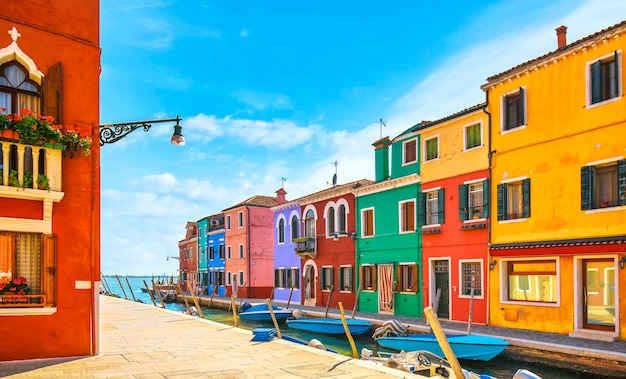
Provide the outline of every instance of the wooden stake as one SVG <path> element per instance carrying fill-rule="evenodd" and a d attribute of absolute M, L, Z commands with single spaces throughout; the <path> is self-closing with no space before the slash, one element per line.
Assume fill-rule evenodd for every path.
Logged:
<path fill-rule="evenodd" d="M 144 279 L 143 282 L 147 291 L 147 292 L 150 297 L 151 301 L 152 301 L 154 306 L 156 307 L 157 305 L 152 294 L 148 285 Z"/>
<path fill-rule="evenodd" d="M 344 329 L 352 350 L 353 356 L 353 358 L 358 359 L 359 357 L 353 338 L 350 332 L 345 318 L 343 306 L 342 302 L 339 302 L 338 304 L 340 311 L 341 319 Z"/>
<path fill-rule="evenodd" d="M 359 285 L 355 299 L 354 307 L 352 313 L 351 318 L 354 319 L 357 307 L 360 294 L 362 285 L 362 282 L 359 282 Z"/>
<path fill-rule="evenodd" d="M 426 317 L 444 354 L 454 373 L 456 378 L 464 378 L 464 376 L 462 368 L 448 341 L 436 315 L 433 310 L 431 306 L 427 306 L 424 311 Z"/>
<path fill-rule="evenodd" d="M 153 290 L 156 296 L 159 300 L 163 308 L 166 309 L 166 307 L 164 301 L 161 296 L 160 292 L 156 287 L 155 282 L 154 284 L 154 279 L 151 279 Z"/>
<path fill-rule="evenodd" d="M 236 306 L 235 301 L 235 296 L 233 295 L 231 295 L 231 309 L 232 307 L 234 326 L 237 327 L 238 327 L 239 321 L 238 323 L 238 318 Z"/>
<path fill-rule="evenodd" d="M 176 286 L 177 286 L 177 290 L 179 290 L 183 298 L 187 311 L 187 313 L 191 315 L 193 313 L 191 313 L 188 301 L 184 292 L 180 286 L 181 285 L 177 283 Z"/>
<path fill-rule="evenodd" d="M 117 274 L 115 276 L 119 284 L 125 299 L 128 300 L 129 300 L 128 296 L 126 295 L 126 291 L 124 289 L 120 279 L 119 278 Z"/>
<path fill-rule="evenodd" d="M 267 298 L 266 301 L 273 323 L 275 327 L 276 332 L 279 339 L 282 339 L 282 336 L 279 328 L 278 323 L 274 314 L 270 298 Z"/>
<path fill-rule="evenodd" d="M 111 294 L 111 291 L 109 286 L 106 280 L 104 274 L 103 276 L 101 272 L 101 275 L 102 283 L 106 284 L 105 285 L 105 291 L 109 294 Z"/>
<path fill-rule="evenodd" d="M 128 277 L 125 278 L 131 294 L 132 299 L 136 302 L 137 301 L 134 295 L 134 293 L 131 287 L 130 283 L 128 279 Z"/>
<path fill-rule="evenodd" d="M 471 334 L 472 318 L 473 309 L 474 295 L 474 288 L 473 285 L 471 289 L 470 300 L 469 312 L 468 323 L 468 335 Z"/>
<path fill-rule="evenodd" d="M 329 317 L 328 316 L 328 313 L 331 299 L 334 286 L 335 285 L 331 285 L 331 286 L 327 302 L 325 313 L 325 318 Z"/>
<path fill-rule="evenodd" d="M 203 318 L 204 318 L 204 316 L 200 306 L 195 295 L 193 289 L 191 292 L 192 299 L 198 312 L 200 317 Z M 188 288 L 190 285 L 190 284 L 188 280 L 186 281 Z"/>
<path fill-rule="evenodd" d="M 218 289 L 217 285 L 216 287 L 214 287 L 210 298 L 209 309 L 213 306 L 212 305 L 213 298 Z"/>
<path fill-rule="evenodd" d="M 286 309 L 289 309 L 290 303 L 294 289 L 293 286 L 290 290 L 290 292 L 287 304 Z"/>

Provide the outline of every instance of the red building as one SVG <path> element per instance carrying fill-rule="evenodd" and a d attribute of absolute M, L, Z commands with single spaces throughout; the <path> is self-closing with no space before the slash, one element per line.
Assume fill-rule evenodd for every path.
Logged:
<path fill-rule="evenodd" d="M 355 296 L 357 289 L 355 266 L 356 206 L 353 190 L 374 183 L 369 180 L 363 179 L 357 181 L 332 187 L 300 198 L 293 201 L 301 206 L 301 230 L 298 238 L 292 239 L 296 243 L 295 252 L 302 258 L 303 288 L 303 305 L 326 306 L 330 298 L 330 307 L 338 308 L 338 303 L 342 302 L 344 309 L 353 309 L 355 302 Z"/>
<path fill-rule="evenodd" d="M 0 302 L 0 334 L 2 338 L 1 360 L 98 355 L 98 304 L 100 273 L 100 154 L 97 138 L 99 131 L 99 82 L 101 49 L 99 45 L 99 1 L 70 0 L 46 2 L 22 0 L 3 2 L 0 12 L 0 107 L 7 113 L 19 113 L 23 108 L 52 118 L 65 131 L 76 130 L 84 141 L 87 137 L 97 139 L 86 156 L 43 146 L 41 142 L 28 142 L 24 133 L 16 140 L 0 139 L 0 168 L 2 183 L 0 187 Z M 10 287 L 23 277 L 30 291 L 29 296 L 20 299 L 11 294 Z M 45 175 L 48 188 L 35 186 L 41 175 Z"/>
<path fill-rule="evenodd" d="M 187 222 L 186 227 L 186 234 L 185 239 L 181 240 L 178 245 L 179 247 L 180 276 L 181 286 L 184 291 L 189 291 L 193 290 L 195 293 L 198 289 L 199 280 L 198 273 L 198 235 L 197 224 L 194 222 Z M 186 285 L 188 280 L 191 288 Z"/>

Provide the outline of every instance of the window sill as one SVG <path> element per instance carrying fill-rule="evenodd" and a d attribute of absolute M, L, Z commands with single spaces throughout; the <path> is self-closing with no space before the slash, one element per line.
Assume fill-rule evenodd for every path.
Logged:
<path fill-rule="evenodd" d="M 341 290 L 338 292 L 348 294 L 353 292 L 350 290 Z"/>
<path fill-rule="evenodd" d="M 588 99 L 588 103 L 586 107 L 586 109 L 591 109 L 610 103 L 621 100 L 622 98 L 622 96 L 621 95 L 612 98 L 597 102 L 598 103 L 590 103 L 590 99 Z"/>
<path fill-rule="evenodd" d="M 57 307 L 41 307 L 39 308 L 30 307 L 26 308 L 0 308 L 0 317 L 5 316 L 43 316 L 55 314 L 57 311 Z"/>
<path fill-rule="evenodd" d="M 413 160 L 415 161 L 405 162 L 401 165 L 403 166 L 401 167 L 412 165 L 417 163 L 417 160 Z"/>
<path fill-rule="evenodd" d="M 498 219 L 498 223 L 502 224 L 513 223 L 520 222 L 524 222 L 528 219 L 526 218 L 515 218 L 517 219 L 499 220 Z"/>
<path fill-rule="evenodd" d="M 607 212 L 622 211 L 626 210 L 626 206 L 614 206 L 612 207 L 596 208 L 588 210 L 585 210 L 585 214 L 603 213 Z"/>
<path fill-rule="evenodd" d="M 399 291 L 396 293 L 403 295 L 416 295 L 417 293 L 418 292 L 408 291 Z"/>
<path fill-rule="evenodd" d="M 560 303 L 558 302 L 552 303 L 544 302 L 522 301 L 514 301 L 508 300 L 506 301 L 501 301 L 501 304 L 516 305 L 532 306 L 545 307 L 551 307 L 553 308 L 560 307 Z"/>
<path fill-rule="evenodd" d="M 463 299 L 469 299 L 472 297 L 469 295 L 459 295 L 458 298 Z M 474 300 L 483 300 L 484 298 L 484 296 L 480 295 L 481 296 L 474 295 Z"/>
<path fill-rule="evenodd" d="M 507 129 L 505 131 L 505 129 L 501 127 L 500 134 L 503 135 L 517 131 L 521 130 L 526 128 L 527 125 L 525 124 L 513 128 Z"/>

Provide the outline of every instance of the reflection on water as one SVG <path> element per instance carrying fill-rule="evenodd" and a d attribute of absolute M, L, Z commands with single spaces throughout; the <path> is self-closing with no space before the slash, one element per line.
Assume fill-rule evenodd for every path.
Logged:
<path fill-rule="evenodd" d="M 533 365 L 506 359 L 502 357 L 498 357 L 488 362 L 466 361 L 459 361 L 465 369 L 481 374 L 485 374 L 504 379 L 511 378 L 519 368 L 525 368 L 546 379 L 560 379 L 564 378 L 575 379 L 586 379 L 591 376 L 568 372 L 540 365 Z M 290 329 L 283 320 L 279 325 L 281 333 L 306 341 L 309 341 L 314 338 L 322 342 L 326 347 L 337 351 L 346 356 L 352 356 L 351 347 L 345 335 L 333 336 L 308 333 L 301 330 Z M 203 306 L 202 311 L 206 319 L 223 324 L 234 326 L 232 311 L 214 308 L 210 309 Z M 144 286 L 143 279 L 150 285 L 150 277 L 128 277 L 135 298 L 152 305 L 149 295 L 141 290 Z M 375 355 L 379 348 L 369 334 L 353 336 L 358 353 L 363 347 L 372 350 Z M 258 327 L 273 328 L 273 324 L 250 320 L 239 319 L 239 327 L 249 330 L 253 330 Z M 115 277 L 105 277 L 112 293 L 124 296 Z M 184 304 L 174 303 L 166 303 L 166 309 L 181 312 L 185 310 Z M 129 299 L 132 300 L 125 278 L 119 277 Z M 383 352 L 392 352 L 382 349 Z"/>

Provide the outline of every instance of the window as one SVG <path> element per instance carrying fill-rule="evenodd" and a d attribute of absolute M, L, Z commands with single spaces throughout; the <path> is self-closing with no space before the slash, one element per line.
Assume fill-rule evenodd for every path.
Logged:
<path fill-rule="evenodd" d="M 294 215 L 291 220 L 291 233 L 292 241 L 294 238 L 298 238 L 299 233 L 299 227 L 298 220 L 297 216 Z"/>
<path fill-rule="evenodd" d="M 417 264 L 411 263 L 399 263 L 397 270 L 397 279 L 396 290 L 400 292 L 410 292 L 414 293 L 418 292 L 417 283 Z"/>
<path fill-rule="evenodd" d="M 477 123 L 472 125 L 466 126 L 464 128 L 464 139 L 465 151 L 482 145 L 482 134 L 481 123 Z"/>
<path fill-rule="evenodd" d="M 243 212 L 241 211 L 239 212 L 238 213 L 238 228 L 242 228 L 243 226 Z"/>
<path fill-rule="evenodd" d="M 239 246 L 239 253 L 238 257 L 240 258 L 244 258 L 244 247 L 241 243 Z"/>
<path fill-rule="evenodd" d="M 6 108 L 7 114 L 18 113 L 21 109 L 26 108 L 32 111 L 41 112 L 41 90 L 39 85 L 30 79 L 29 73 L 18 61 L 12 61 L 0 66 L 0 107 Z"/>
<path fill-rule="evenodd" d="M 498 215 L 498 220 L 509 220 L 513 219 L 526 218 L 530 217 L 530 179 L 525 179 L 520 181 L 500 184 L 497 187 Z"/>
<path fill-rule="evenodd" d="M 287 288 L 295 288 L 295 289 L 299 288 L 299 280 L 298 282 L 299 274 L 299 269 L 296 267 L 287 270 Z"/>
<path fill-rule="evenodd" d="M 18 233 L 0 232 L 0 284 L 5 284 L 18 277 L 26 277 L 28 287 L 31 291 L 30 295 L 43 295 L 39 297 L 34 297 L 29 300 L 31 304 L 52 305 L 56 304 L 55 290 L 56 280 L 54 275 L 56 248 L 56 236 L 30 233 Z"/>
<path fill-rule="evenodd" d="M 482 296 L 482 261 L 461 261 L 461 281 L 460 296 L 471 296 L 472 287 L 474 290 L 474 296 Z"/>
<path fill-rule="evenodd" d="M 314 213 L 311 209 L 306 212 L 305 221 L 305 237 L 314 238 L 315 236 L 315 218 Z"/>
<path fill-rule="evenodd" d="M 339 269 L 339 291 L 347 291 L 352 292 L 353 288 L 353 268 L 350 266 L 341 266 Z"/>
<path fill-rule="evenodd" d="M 417 161 L 417 141 L 418 140 L 414 139 L 413 140 L 405 141 L 403 144 L 403 164 L 408 164 L 413 163 Z"/>
<path fill-rule="evenodd" d="M 320 271 L 320 286 L 322 291 L 332 291 L 334 287 L 333 267 L 322 267 Z"/>
<path fill-rule="evenodd" d="M 219 259 L 221 260 L 225 259 L 225 253 L 224 244 L 220 244 L 219 247 Z"/>
<path fill-rule="evenodd" d="M 279 221 L 278 232 L 278 243 L 284 243 L 285 241 L 285 221 L 282 217 Z"/>
<path fill-rule="evenodd" d="M 581 168 L 581 209 L 586 210 L 626 205 L 626 159 L 621 160 L 594 166 L 592 165 L 585 166 Z"/>
<path fill-rule="evenodd" d="M 231 229 L 231 217 L 232 216 L 228 215 L 226 217 L 226 229 L 229 230 Z"/>
<path fill-rule="evenodd" d="M 484 181 L 470 183 L 459 185 L 459 216 L 460 220 L 465 220 L 483 218 L 488 217 L 488 190 L 484 190 L 489 188 L 488 180 L 482 180 Z"/>
<path fill-rule="evenodd" d="M 327 236 L 332 236 L 336 233 L 335 226 L 335 211 L 334 207 L 330 207 L 327 212 L 327 220 L 326 218 L 327 226 Z"/>
<path fill-rule="evenodd" d="M 363 290 L 376 291 L 376 265 L 361 265 L 361 271 L 360 276 L 362 288 Z"/>
<path fill-rule="evenodd" d="M 444 202 L 445 200 L 444 189 L 439 189 L 435 190 L 431 190 L 420 194 L 421 213 L 420 214 L 420 223 L 422 226 L 443 224 L 445 220 L 444 214 L 445 212 Z"/>
<path fill-rule="evenodd" d="M 230 270 L 227 274 L 227 285 L 231 285 L 232 283 L 232 276 Z"/>
<path fill-rule="evenodd" d="M 424 141 L 425 149 L 424 147 L 425 153 L 425 161 L 428 161 L 436 159 L 439 157 L 438 150 L 439 150 L 438 141 L 438 137 L 434 137 L 427 139 Z"/>
<path fill-rule="evenodd" d="M 212 245 L 210 246 L 209 247 L 209 258 L 210 260 L 214 260 L 215 250 L 213 245 Z"/>
<path fill-rule="evenodd" d="M 589 69 L 588 73 L 590 80 L 590 96 L 591 100 L 588 104 L 594 104 L 608 100 L 619 96 L 619 66 L 618 53 L 616 50 L 614 53 L 607 57 L 598 60 L 588 65 Z"/>
<path fill-rule="evenodd" d="M 519 89 L 502 97 L 502 130 L 505 131 L 517 128 L 525 125 L 526 122 L 525 117 L 525 91 L 521 86 Z"/>
<path fill-rule="evenodd" d="M 346 206 L 342 204 L 338 206 L 338 232 L 342 234 L 346 234 L 347 232 L 346 223 L 347 225 L 346 212 Z"/>
<path fill-rule="evenodd" d="M 219 271 L 216 273 L 217 277 L 217 285 L 222 286 L 226 285 L 225 284 L 225 275 L 224 271 Z"/>
<path fill-rule="evenodd" d="M 275 268 L 274 282 L 274 286 L 277 288 L 285 288 L 285 278 L 286 280 L 285 273 L 285 269 L 283 268 L 277 268 L 276 270 Z"/>
<path fill-rule="evenodd" d="M 243 271 L 239 271 L 239 284 L 240 286 L 244 286 L 245 284 L 244 276 L 244 272 Z"/>
<path fill-rule="evenodd" d="M 231 246 L 227 246 L 227 258 L 229 261 L 232 257 L 231 250 Z"/>
<path fill-rule="evenodd" d="M 374 209 L 365 209 L 361 211 L 362 215 L 362 219 L 361 224 L 362 236 L 373 236 L 374 234 Z"/>
<path fill-rule="evenodd" d="M 400 232 L 410 232 L 415 231 L 415 201 L 406 201 L 400 203 Z"/>
<path fill-rule="evenodd" d="M 507 274 L 508 294 L 507 299 L 510 301 L 525 301 L 555 303 L 557 301 L 558 287 L 557 273 L 556 270 L 557 264 L 556 260 L 537 260 L 535 261 L 510 261 L 506 262 Z"/>

